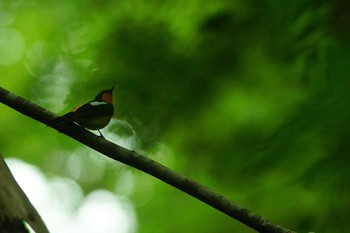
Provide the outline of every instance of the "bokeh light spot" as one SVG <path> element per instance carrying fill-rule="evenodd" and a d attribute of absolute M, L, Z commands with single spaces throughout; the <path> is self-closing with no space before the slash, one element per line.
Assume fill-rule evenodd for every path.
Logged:
<path fill-rule="evenodd" d="M 24 53 L 25 44 L 24 41 L 22 34 L 20 33 L 16 30 L 9 28 L 0 28 L 0 65 L 9 65 L 15 63 L 21 59 Z"/>

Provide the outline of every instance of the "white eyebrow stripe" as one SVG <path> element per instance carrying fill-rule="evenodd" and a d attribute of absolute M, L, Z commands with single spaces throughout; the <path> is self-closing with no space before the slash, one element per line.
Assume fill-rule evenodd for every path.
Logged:
<path fill-rule="evenodd" d="M 108 103 L 102 101 L 100 101 L 102 102 L 98 101 L 93 101 L 89 103 L 92 107 L 93 106 L 104 105 Z"/>

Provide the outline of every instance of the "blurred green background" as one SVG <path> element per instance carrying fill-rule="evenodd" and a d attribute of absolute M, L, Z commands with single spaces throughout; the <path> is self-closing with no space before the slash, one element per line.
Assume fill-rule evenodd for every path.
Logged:
<path fill-rule="evenodd" d="M 188 0 L 159 1 L 125 0 L 88 0 L 11 1 L 1 0 L 0 5 L 0 86 L 32 101 L 58 114 L 62 114 L 76 106 L 93 98 L 100 90 L 116 86 L 114 97 L 116 112 L 114 121 L 103 131 L 110 140 L 146 155 L 213 189 L 239 204 L 252 210 L 276 223 L 299 232 L 350 232 L 350 200 L 349 171 L 350 149 L 350 125 L 348 121 L 350 114 L 349 74 L 350 60 L 350 2 L 346 0 L 298 0 L 290 1 L 224 0 L 210 1 Z M 38 167 L 48 179 L 63 177 L 78 184 L 84 197 L 95 190 L 107 190 L 130 202 L 136 217 L 135 227 L 128 231 L 141 233 L 174 232 L 210 233 L 215 232 L 254 232 L 253 230 L 171 187 L 136 170 L 106 159 L 54 130 L 17 113 L 4 105 L 0 105 L 0 149 L 5 157 L 15 157 Z M 79 208 L 80 199 L 75 205 Z"/>

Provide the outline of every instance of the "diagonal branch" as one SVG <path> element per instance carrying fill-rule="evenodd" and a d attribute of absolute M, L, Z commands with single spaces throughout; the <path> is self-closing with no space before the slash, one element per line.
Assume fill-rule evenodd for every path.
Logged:
<path fill-rule="evenodd" d="M 238 205 L 210 189 L 186 177 L 147 157 L 121 147 L 73 124 L 68 124 L 65 123 L 52 126 L 51 127 L 82 143 L 112 159 L 123 163 L 138 169 L 161 180 L 166 183 L 188 194 L 226 214 L 259 232 L 278 233 L 292 233 L 293 231 L 272 223 L 247 209 Z M 4 104 L 14 109 L 23 114 L 47 125 L 57 116 L 53 113 L 39 106 L 0 87 L 0 101 Z"/>

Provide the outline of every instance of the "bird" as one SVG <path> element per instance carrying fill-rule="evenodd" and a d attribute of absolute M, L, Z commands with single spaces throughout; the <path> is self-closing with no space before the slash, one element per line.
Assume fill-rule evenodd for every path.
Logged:
<path fill-rule="evenodd" d="M 104 138 L 100 130 L 108 125 L 114 113 L 113 98 L 112 92 L 115 86 L 111 87 L 113 88 L 100 91 L 97 95 L 93 100 L 86 103 L 78 106 L 73 109 L 69 112 L 61 116 L 54 119 L 51 124 L 55 124 L 61 122 L 73 122 L 84 128 L 92 130 L 97 130 L 102 138 Z"/>

